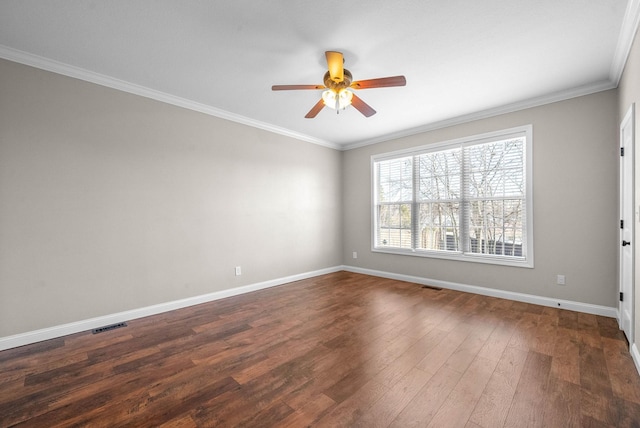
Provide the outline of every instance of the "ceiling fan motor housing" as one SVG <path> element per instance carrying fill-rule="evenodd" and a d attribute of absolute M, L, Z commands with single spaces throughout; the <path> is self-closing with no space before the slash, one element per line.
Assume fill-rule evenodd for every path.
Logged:
<path fill-rule="evenodd" d="M 324 76 L 324 83 L 327 88 L 338 91 L 342 89 L 348 88 L 351 84 L 352 80 L 352 75 L 348 69 L 344 69 L 344 76 L 342 81 L 339 82 L 333 81 L 328 70 Z"/>

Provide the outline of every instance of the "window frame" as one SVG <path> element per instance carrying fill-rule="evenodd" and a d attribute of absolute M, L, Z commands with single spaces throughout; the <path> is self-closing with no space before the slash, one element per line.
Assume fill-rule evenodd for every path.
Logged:
<path fill-rule="evenodd" d="M 534 268 L 533 221 L 533 161 L 532 157 L 533 135 L 533 128 L 531 124 L 522 126 L 424 145 L 386 153 L 372 155 L 370 167 L 371 173 L 371 252 L 382 253 L 481 263 L 530 268 Z M 523 229 L 522 257 L 463 252 L 464 245 L 461 241 L 461 251 L 416 249 L 417 228 L 414 226 L 417 222 L 416 208 L 419 204 L 416 195 L 415 178 L 417 174 L 413 170 L 414 184 L 412 206 L 412 243 L 411 248 L 377 247 L 377 210 L 378 206 L 376 162 L 401 158 L 410 156 L 415 157 L 424 153 L 445 151 L 450 149 L 466 147 L 520 137 L 525 137 L 524 146 L 523 161 L 525 186 L 524 231 Z M 460 219 L 466 214 L 461 212 Z"/>

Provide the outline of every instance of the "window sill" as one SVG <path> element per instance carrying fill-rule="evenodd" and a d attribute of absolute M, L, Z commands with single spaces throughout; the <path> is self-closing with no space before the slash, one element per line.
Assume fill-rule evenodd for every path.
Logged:
<path fill-rule="evenodd" d="M 477 254 L 445 251 L 434 251 L 387 248 L 378 248 L 374 247 L 371 252 L 419 257 L 432 258 L 447 260 L 468 262 L 489 264 L 525 268 L 534 268 L 533 258 L 517 257 L 513 257 Z"/>

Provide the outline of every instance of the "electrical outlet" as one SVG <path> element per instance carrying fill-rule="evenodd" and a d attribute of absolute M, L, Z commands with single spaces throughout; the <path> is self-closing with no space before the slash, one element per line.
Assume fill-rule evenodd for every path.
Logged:
<path fill-rule="evenodd" d="M 242 266 L 236 266 L 235 269 L 235 274 L 236 276 L 240 276 L 242 274 L 241 267 Z"/>
<path fill-rule="evenodd" d="M 357 257 L 357 252 L 355 251 L 353 251 L 353 259 L 357 259 L 358 255 Z"/>
<path fill-rule="evenodd" d="M 557 284 L 560 285 L 565 285 L 566 283 L 565 279 L 565 275 L 557 275 Z"/>

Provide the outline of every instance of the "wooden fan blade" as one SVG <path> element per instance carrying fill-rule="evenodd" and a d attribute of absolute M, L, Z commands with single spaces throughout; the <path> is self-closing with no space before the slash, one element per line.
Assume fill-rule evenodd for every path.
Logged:
<path fill-rule="evenodd" d="M 321 89 L 325 89 L 325 85 L 273 85 L 272 88 L 273 91 L 286 90 L 294 90 Z"/>
<path fill-rule="evenodd" d="M 376 114 L 376 112 L 372 107 L 367 104 L 361 99 L 354 94 L 353 94 L 351 102 L 352 106 L 362 113 L 365 117 L 369 117 L 375 114 Z"/>
<path fill-rule="evenodd" d="M 390 77 L 372 79 L 356 81 L 351 84 L 350 87 L 356 89 L 364 89 L 384 87 L 406 86 L 406 80 L 404 76 L 394 76 Z"/>
<path fill-rule="evenodd" d="M 339 52 L 331 51 L 326 51 L 325 54 L 327 62 L 328 68 L 329 73 L 332 80 L 333 81 L 338 83 L 344 81 L 344 67 L 343 69 L 344 61 L 343 54 Z"/>
<path fill-rule="evenodd" d="M 315 104 L 313 108 L 305 115 L 305 118 L 315 118 L 318 113 L 322 110 L 325 105 L 323 99 L 320 99 L 317 104 Z"/>

